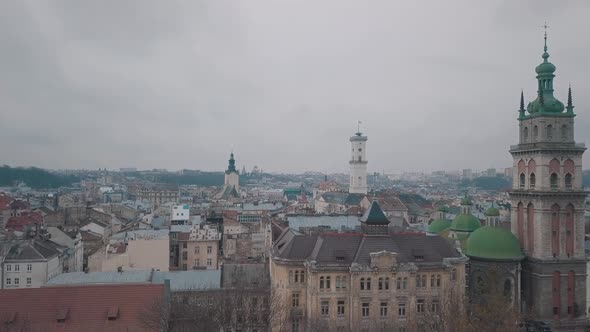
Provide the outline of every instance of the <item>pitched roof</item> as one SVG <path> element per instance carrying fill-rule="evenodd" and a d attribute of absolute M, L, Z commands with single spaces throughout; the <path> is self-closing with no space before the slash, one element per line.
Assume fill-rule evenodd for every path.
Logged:
<path fill-rule="evenodd" d="M 32 225 L 36 223 L 39 224 L 43 223 L 43 217 L 40 213 L 32 212 L 23 212 L 20 216 L 10 217 L 7 222 L 5 226 L 6 229 L 10 229 L 19 231 L 23 231 L 26 226 Z"/>
<path fill-rule="evenodd" d="M 147 285 L 111 285 L 56 287 L 0 290 L 0 312 L 6 313 L 13 318 L 9 326 L 15 330 L 54 331 L 145 331 L 146 327 L 142 325 L 141 317 L 152 305 L 164 297 L 164 285 L 145 284 Z M 115 313 L 113 321 L 106 316 L 109 312 Z M 5 319 L 3 314 L 0 319 Z M 61 318 L 62 322 L 57 321 Z"/>
<path fill-rule="evenodd" d="M 361 222 L 372 225 L 386 225 L 390 223 L 390 222 L 386 216 L 376 200 L 374 200 L 370 207 L 360 219 Z"/>
<path fill-rule="evenodd" d="M 370 235 L 359 233 L 350 233 L 346 234 L 328 233 L 320 235 L 311 235 L 293 234 L 286 236 L 288 232 L 284 232 L 277 243 L 285 242 L 283 250 L 278 249 L 276 244 L 273 254 L 275 258 L 290 260 L 315 260 L 318 265 L 341 265 L 348 266 L 354 262 L 367 267 L 370 263 L 370 254 L 385 250 L 391 252 L 397 253 L 397 259 L 401 262 L 425 262 L 429 263 L 436 262 L 442 262 L 442 258 L 456 258 L 462 256 L 446 239 L 439 236 L 428 236 L 423 233 L 399 233 L 380 235 Z"/>

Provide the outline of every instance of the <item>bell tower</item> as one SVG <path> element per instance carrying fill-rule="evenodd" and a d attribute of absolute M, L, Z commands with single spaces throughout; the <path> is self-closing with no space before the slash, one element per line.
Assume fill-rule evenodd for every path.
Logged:
<path fill-rule="evenodd" d="M 513 159 L 513 187 L 510 193 L 511 207 L 511 230 L 518 238 L 525 255 L 521 280 L 523 292 L 521 308 L 534 319 L 549 322 L 555 331 L 570 330 L 586 326 L 586 257 L 584 249 L 584 220 L 585 198 L 587 194 L 582 188 L 582 155 L 586 149 L 584 145 L 574 142 L 574 114 L 570 86 L 566 108 L 553 94 L 554 88 L 553 81 L 556 67 L 548 61 L 547 36 L 545 31 L 545 42 L 542 63 L 536 67 L 537 97 L 524 108 L 524 95 L 521 91 L 519 114 L 519 143 L 509 148 Z"/>
<path fill-rule="evenodd" d="M 349 193 L 358 193 L 367 194 L 367 173 L 366 146 L 367 136 L 364 136 L 360 131 L 360 121 L 359 123 L 359 127 L 357 132 L 350 139 L 352 151 L 351 152 L 351 160 L 349 161 L 350 169 L 350 180 Z"/>

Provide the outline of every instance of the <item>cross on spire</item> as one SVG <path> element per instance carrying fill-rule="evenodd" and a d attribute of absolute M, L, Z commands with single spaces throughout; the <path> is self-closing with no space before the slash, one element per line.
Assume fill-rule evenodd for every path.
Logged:
<path fill-rule="evenodd" d="M 550 27 L 547 23 L 547 21 L 545 21 L 544 25 L 540 26 L 544 29 L 544 41 L 545 41 L 544 46 L 544 50 L 546 53 L 547 49 L 547 31 Z"/>

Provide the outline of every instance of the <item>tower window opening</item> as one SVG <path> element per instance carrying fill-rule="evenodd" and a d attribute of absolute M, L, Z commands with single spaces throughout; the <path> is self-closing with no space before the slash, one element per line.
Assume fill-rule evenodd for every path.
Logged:
<path fill-rule="evenodd" d="M 569 173 L 568 172 L 565 176 L 565 185 L 566 189 L 572 189 L 572 175 Z"/>
<path fill-rule="evenodd" d="M 358 156 L 358 161 L 361 162 L 362 161 L 362 157 L 360 156 Z"/>
<path fill-rule="evenodd" d="M 536 124 L 533 128 L 533 134 L 532 132 L 533 140 L 536 140 L 538 136 L 538 127 Z"/>
<path fill-rule="evenodd" d="M 523 138 L 524 142 L 527 142 L 528 140 L 528 133 L 529 135 L 528 131 L 529 133 L 528 127 L 525 127 L 523 131 Z"/>
<path fill-rule="evenodd" d="M 550 176 L 550 188 L 554 190 L 556 190 L 558 187 L 558 175 L 556 173 L 552 173 Z"/>
<path fill-rule="evenodd" d="M 561 138 L 563 141 L 567 140 L 567 125 L 562 125 L 561 130 Z"/>
<path fill-rule="evenodd" d="M 532 173 L 530 174 L 529 185 L 530 189 L 534 189 L 536 184 L 536 177 L 534 173 Z"/>
<path fill-rule="evenodd" d="M 552 140 L 553 138 L 553 129 L 552 125 L 548 125 L 546 129 L 546 134 L 547 140 Z"/>
<path fill-rule="evenodd" d="M 519 183 L 520 189 L 524 189 L 525 187 L 525 175 L 526 174 L 522 173 L 520 175 L 520 181 Z"/>

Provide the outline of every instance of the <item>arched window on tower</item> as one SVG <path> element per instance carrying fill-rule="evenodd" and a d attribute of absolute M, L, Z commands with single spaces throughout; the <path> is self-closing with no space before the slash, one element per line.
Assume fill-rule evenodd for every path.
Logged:
<path fill-rule="evenodd" d="M 524 204 L 520 201 L 517 207 L 517 225 L 518 237 L 520 244 L 521 248 L 524 248 Z"/>
<path fill-rule="evenodd" d="M 536 141 L 538 137 L 538 127 L 536 124 L 533 128 L 532 138 L 534 142 L 535 141 Z"/>
<path fill-rule="evenodd" d="M 503 291 L 503 295 L 507 298 L 510 299 L 512 299 L 512 283 L 510 279 L 506 279 L 504 283 Z"/>
<path fill-rule="evenodd" d="M 572 189 L 572 175 L 569 173 L 568 172 L 565 176 L 565 188 L 568 189 Z"/>
<path fill-rule="evenodd" d="M 528 127 L 525 127 L 523 131 L 523 141 L 526 142 L 528 141 L 529 131 Z"/>
<path fill-rule="evenodd" d="M 558 175 L 556 173 L 552 173 L 550 176 L 550 187 L 553 191 L 554 190 L 558 189 Z"/>
<path fill-rule="evenodd" d="M 547 140 L 552 140 L 553 138 L 553 127 L 550 123 L 546 128 L 546 136 Z"/>
<path fill-rule="evenodd" d="M 529 188 L 531 189 L 535 189 L 536 182 L 536 178 L 535 173 L 531 173 L 529 177 Z"/>
<path fill-rule="evenodd" d="M 561 308 L 560 293 L 560 272 L 558 271 L 554 271 L 552 281 L 552 295 L 553 313 L 554 319 L 559 319 L 560 315 Z"/>
<path fill-rule="evenodd" d="M 568 132 L 567 125 L 565 125 L 565 124 L 561 126 L 561 137 L 562 141 L 566 141 L 568 136 Z"/>
<path fill-rule="evenodd" d="M 520 180 L 519 185 L 520 189 L 525 189 L 525 175 L 526 174 L 522 173 L 520 175 Z"/>
<path fill-rule="evenodd" d="M 572 204 L 569 204 L 566 208 L 566 221 L 565 225 L 566 231 L 566 253 L 568 257 L 572 257 L 574 254 L 574 249 L 575 235 L 574 230 L 575 232 L 574 225 L 574 208 Z"/>
<path fill-rule="evenodd" d="M 551 209 L 551 241 L 552 253 L 553 257 L 558 257 L 560 253 L 560 208 L 558 204 L 554 204 Z"/>
<path fill-rule="evenodd" d="M 534 249 L 534 231 L 534 211 L 535 213 L 534 207 L 532 203 L 529 203 L 527 207 L 527 248 L 530 256 L 533 253 Z"/>

